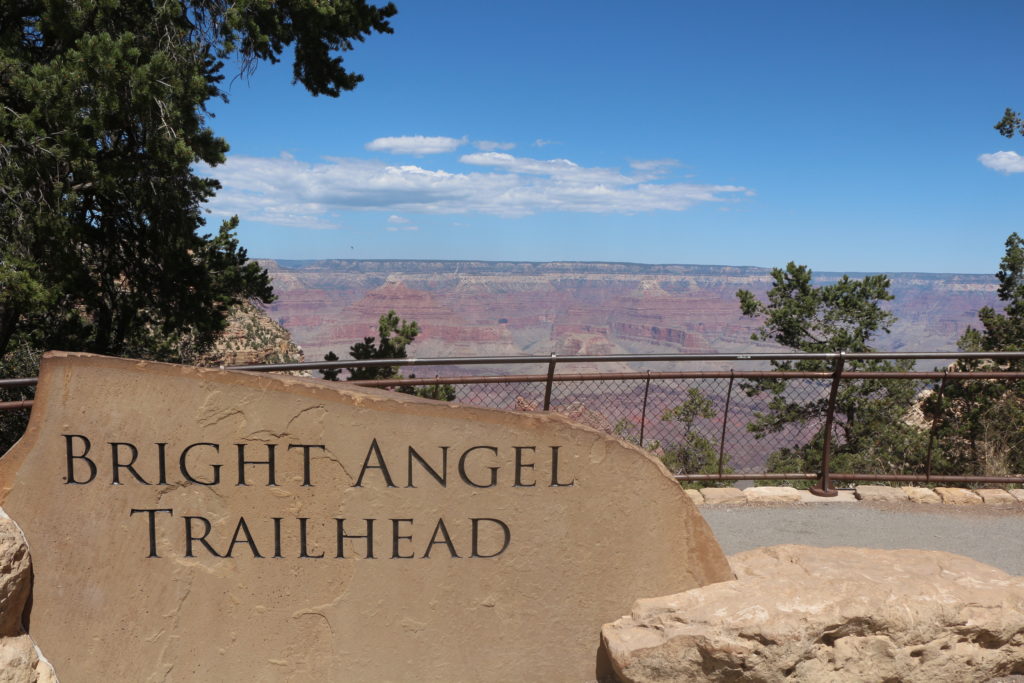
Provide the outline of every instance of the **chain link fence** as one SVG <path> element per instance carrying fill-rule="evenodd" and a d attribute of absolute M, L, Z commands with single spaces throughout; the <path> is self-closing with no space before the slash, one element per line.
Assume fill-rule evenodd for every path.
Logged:
<path fill-rule="evenodd" d="M 948 372 L 844 371 L 841 360 L 856 354 L 832 354 L 839 357 L 832 372 L 754 371 L 750 370 L 569 375 L 555 374 L 509 377 L 450 377 L 433 380 L 452 384 L 458 402 L 502 409 L 529 411 L 549 410 L 644 448 L 661 459 L 680 481 L 727 484 L 740 480 L 769 480 L 828 492 L 830 479 L 852 483 L 876 481 L 1024 484 L 1024 398 L 1020 372 Z M 935 354 L 860 354 L 873 360 Z M 376 386 L 429 383 L 422 380 L 377 382 Z"/>
<path fill-rule="evenodd" d="M 765 472 L 770 455 L 781 448 L 801 446 L 821 429 L 823 420 L 789 426 L 776 433 L 759 438 L 748 428 L 765 400 L 744 390 L 744 375 L 731 377 L 712 376 L 678 377 L 653 376 L 649 377 L 624 376 L 620 379 L 584 380 L 563 380 L 556 377 L 552 385 L 549 409 L 587 426 L 598 429 L 645 448 L 664 459 L 677 474 L 719 473 L 748 474 Z M 456 402 L 509 410 L 542 411 L 546 377 L 532 382 L 513 382 L 498 384 L 455 384 Z M 817 402 L 828 395 L 830 380 L 796 379 L 788 382 L 786 396 L 793 401 Z"/>
<path fill-rule="evenodd" d="M 681 480 L 792 479 L 796 485 L 810 485 L 791 475 L 820 475 L 832 378 L 774 377 L 785 385 L 780 395 L 788 405 L 802 407 L 808 419 L 783 424 L 771 431 L 757 429 L 770 398 L 755 385 L 766 373 L 736 372 L 727 377 L 718 372 L 681 377 L 624 375 L 617 379 L 590 380 L 553 378 L 548 410 L 642 447 L 660 458 Z M 944 395 L 939 395 L 940 378 L 934 373 L 887 373 L 883 380 L 907 384 L 915 399 L 897 416 L 903 438 L 871 445 L 874 451 L 832 462 L 833 479 L 847 479 L 860 473 L 864 480 L 940 481 L 950 477 L 981 481 L 1024 476 L 1024 399 L 1018 393 L 1019 379 L 973 379 L 967 373 L 948 373 Z M 539 376 L 532 381 L 455 384 L 456 401 L 470 405 L 531 412 L 543 410 L 547 377 Z M 829 427 L 834 457 L 848 445 L 847 416 L 836 415 Z M 472 382 L 474 378 L 446 378 L 435 382 Z M 803 452 L 811 457 L 797 461 L 784 455 Z M 873 379 L 861 376 L 839 379 L 841 383 Z"/>
<path fill-rule="evenodd" d="M 707 371 L 586 373 L 556 372 L 563 364 L 640 363 L 695 361 L 760 362 L 811 358 L 811 354 L 769 354 L 733 356 L 629 356 L 550 358 L 534 357 L 402 360 L 239 366 L 233 370 L 288 371 L 375 365 L 415 365 L 418 378 L 366 381 L 358 384 L 388 389 L 448 384 L 454 391 L 455 401 L 470 405 L 529 412 L 552 411 L 641 447 L 660 458 L 680 481 L 727 484 L 739 480 L 780 480 L 828 493 L 831 481 L 890 481 L 1024 484 L 1024 372 L 845 372 L 845 359 L 974 358 L 1024 360 L 1024 354 L 921 354 L 817 354 L 815 358 L 832 364 L 832 372 L 793 372 L 740 369 Z M 0 389 L 9 401 L 31 397 L 31 380 L 0 380 Z M 545 374 L 515 375 L 470 374 L 482 365 L 520 367 L 546 370 Z M 25 409 L 30 402 L 10 402 L 10 409 Z"/>

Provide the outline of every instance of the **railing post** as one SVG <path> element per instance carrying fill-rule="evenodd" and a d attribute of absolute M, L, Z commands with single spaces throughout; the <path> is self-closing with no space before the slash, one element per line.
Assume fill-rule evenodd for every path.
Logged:
<path fill-rule="evenodd" d="M 932 427 L 930 431 L 926 456 L 925 475 L 925 482 L 930 483 L 933 446 L 936 432 L 942 416 L 944 391 L 948 377 L 948 368 L 946 368 L 941 381 L 937 395 L 937 403 L 935 416 L 933 418 Z"/>
<path fill-rule="evenodd" d="M 639 441 L 639 446 L 643 448 L 645 428 L 649 389 L 651 379 L 650 377 L 651 371 L 647 370 L 647 377 L 645 383 L 645 388 L 642 406 L 642 410 L 640 430 Z"/>
<path fill-rule="evenodd" d="M 836 399 L 845 361 L 845 352 L 840 352 L 834 364 L 832 379 L 826 412 L 825 428 L 822 457 L 822 468 L 820 476 L 819 486 L 810 488 L 811 493 L 818 496 L 829 497 L 837 496 L 838 492 L 830 487 L 830 461 L 832 441 L 832 429 L 833 425 Z"/>
<path fill-rule="evenodd" d="M 556 354 L 551 352 L 548 368 L 544 399 L 543 408 L 544 411 L 548 411 L 550 407 L 550 401 L 554 375 L 556 364 Z"/>
<path fill-rule="evenodd" d="M 734 379 L 734 370 L 730 370 L 730 375 L 725 406 L 723 420 L 720 443 L 718 469 L 719 478 L 724 475 L 724 448 L 732 391 Z"/>

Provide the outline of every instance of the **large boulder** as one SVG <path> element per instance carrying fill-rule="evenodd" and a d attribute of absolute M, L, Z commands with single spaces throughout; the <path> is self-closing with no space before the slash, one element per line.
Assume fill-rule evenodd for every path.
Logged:
<path fill-rule="evenodd" d="M 50 683 L 56 680 L 52 667 L 40 654 L 33 641 L 24 631 L 23 626 L 25 609 L 31 589 L 32 573 L 29 552 L 25 539 L 18 525 L 0 509 L 0 683 Z"/>
<path fill-rule="evenodd" d="M 0 510 L 0 639 L 10 636 L 18 636 L 22 631 L 22 616 L 31 588 L 31 570 L 28 549 L 20 528 Z"/>
<path fill-rule="evenodd" d="M 39 656 L 39 652 L 31 638 L 26 634 L 0 638 L 0 683 L 56 683 L 57 679 L 50 664 Z"/>
<path fill-rule="evenodd" d="M 986 681 L 999 676 L 1024 673 L 1024 579 L 961 556 L 936 551 L 830 548 L 784 545 L 743 552 L 729 558 L 738 580 L 713 584 L 670 596 L 638 600 L 631 614 L 603 627 L 602 637 L 616 673 L 622 681 L 952 681 Z"/>

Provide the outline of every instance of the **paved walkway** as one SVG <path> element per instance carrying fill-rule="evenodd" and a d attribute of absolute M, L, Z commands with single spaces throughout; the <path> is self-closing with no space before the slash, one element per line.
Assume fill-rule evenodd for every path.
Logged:
<path fill-rule="evenodd" d="M 818 502 L 786 506 L 700 506 L 699 510 L 712 528 L 726 555 L 763 546 L 793 543 L 824 547 L 844 545 L 887 549 L 908 548 L 941 550 L 968 556 L 1016 575 L 1024 575 L 1024 509 L 1000 510 L 977 506 L 960 506 L 908 504 L 885 505 L 862 502 Z"/>

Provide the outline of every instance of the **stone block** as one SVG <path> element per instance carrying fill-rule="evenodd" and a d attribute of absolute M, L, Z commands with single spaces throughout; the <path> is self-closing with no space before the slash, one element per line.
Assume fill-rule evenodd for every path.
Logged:
<path fill-rule="evenodd" d="M 926 504 L 938 504 L 942 502 L 941 497 L 932 489 L 925 487 L 906 486 L 902 488 L 910 502 Z"/>
<path fill-rule="evenodd" d="M 969 505 L 982 504 L 983 500 L 978 494 L 971 490 L 962 488 L 952 487 L 936 487 L 935 491 L 940 497 L 944 504 L 959 505 Z"/>
<path fill-rule="evenodd" d="M 976 493 L 986 505 L 998 507 L 1016 507 L 1021 504 L 1016 498 L 1004 489 L 999 489 L 992 488 L 988 489 L 977 489 Z"/>
<path fill-rule="evenodd" d="M 45 355 L 30 423 L 22 440 L 0 460 L 0 503 L 24 531 L 33 554 L 32 635 L 63 681 L 395 681 L 590 680 L 606 675 L 596 637 L 602 624 L 624 614 L 639 595 L 667 593 L 733 578 L 728 563 L 699 512 L 660 462 L 643 451 L 557 415 L 502 411 L 431 401 L 391 392 L 308 379 L 160 364 L 77 354 L 53 353 Z"/>
<path fill-rule="evenodd" d="M 785 486 L 757 486 L 748 488 L 743 491 L 748 503 L 765 504 L 790 504 L 803 502 L 799 491 L 793 487 Z"/>
<path fill-rule="evenodd" d="M 708 487 L 701 489 L 705 504 L 709 505 L 738 504 L 742 504 L 746 502 L 746 498 L 742 490 L 734 487 Z"/>
<path fill-rule="evenodd" d="M 693 489 L 684 489 L 685 493 L 695 505 L 700 505 L 704 504 L 704 498 L 702 494 L 699 490 Z"/>
<path fill-rule="evenodd" d="M 1007 492 L 1019 501 L 1024 502 L 1024 489 L 1015 488 L 1013 489 L 1008 489 Z"/>
<path fill-rule="evenodd" d="M 905 502 L 909 499 L 907 492 L 900 488 L 887 486 L 875 485 L 861 485 L 856 487 L 855 492 L 856 497 L 860 500 L 868 502 L 883 502 L 888 503 L 901 502 Z"/>

